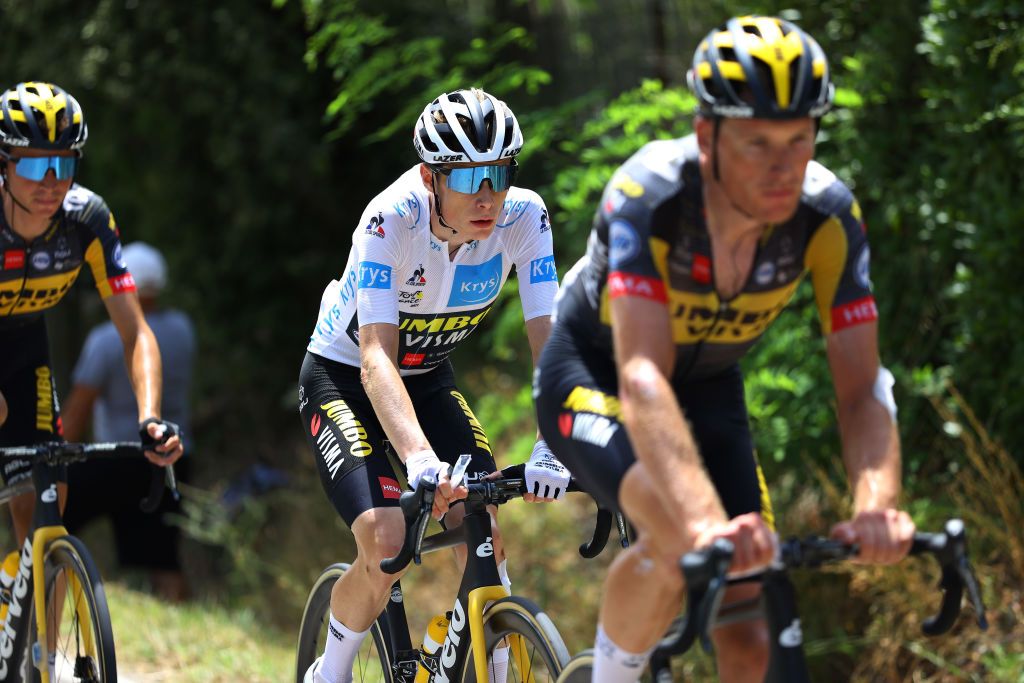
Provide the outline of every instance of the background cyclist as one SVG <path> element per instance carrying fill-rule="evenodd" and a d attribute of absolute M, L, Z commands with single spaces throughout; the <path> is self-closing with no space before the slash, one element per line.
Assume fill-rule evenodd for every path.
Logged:
<path fill-rule="evenodd" d="M 158 346 L 142 315 L 133 280 L 122 259 L 117 227 L 102 197 L 75 182 L 88 132 L 82 109 L 74 97 L 54 84 L 24 81 L 0 94 L 0 200 L 3 210 L 0 225 L 0 369 L 0 393 L 7 402 L 7 418 L 0 428 L 0 447 L 61 440 L 60 412 L 50 362 L 44 311 L 58 303 L 76 279 L 83 265 L 87 262 L 111 320 L 118 330 L 137 402 L 140 431 L 164 443 L 145 453 L 149 460 L 162 466 L 173 462 L 183 453 L 180 438 L 160 417 L 161 366 Z M 34 508 L 33 492 L 11 499 L 10 507 L 18 543 L 24 541 Z M 30 461 L 10 461 L 3 463 L 3 479 L 10 485 L 31 476 Z M 58 486 L 63 504 L 66 484 Z"/>
<path fill-rule="evenodd" d="M 396 553 L 404 536 L 404 523 L 398 504 L 401 486 L 385 445 L 389 442 L 411 487 L 427 475 L 439 480 L 434 512 L 439 517 L 468 490 L 450 485 L 449 468 L 459 454 L 471 454 L 469 477 L 481 477 L 497 469 L 485 432 L 456 385 L 449 353 L 483 321 L 514 265 L 530 349 L 535 360 L 548 336 L 557 281 L 548 213 L 535 192 L 512 186 L 523 139 L 517 119 L 505 103 L 477 88 L 443 94 L 428 104 L 415 125 L 412 142 L 422 163 L 412 167 L 369 203 L 352 237 L 352 246 L 342 277 L 327 286 L 299 378 L 299 411 L 327 495 L 355 536 L 358 556 L 333 589 L 327 652 L 312 665 L 305 679 L 333 683 L 350 680 L 353 659 L 372 622 L 383 610 L 396 577 L 380 571 L 379 561 Z M 538 440 L 525 471 L 532 499 L 560 498 L 568 482 L 568 472 L 554 459 L 543 440 Z M 510 586 L 499 532 L 495 525 L 494 548 L 503 582 Z M 457 507 L 444 519 L 447 526 L 459 525 L 463 511 Z M 495 664 L 507 655 L 507 647 L 494 653 Z"/>
<path fill-rule="evenodd" d="M 723 537 L 735 543 L 734 571 L 750 570 L 770 561 L 775 545 L 767 490 L 753 451 L 738 360 L 783 308 L 806 271 L 812 278 L 836 393 L 843 456 L 853 495 L 853 518 L 835 527 L 834 536 L 860 545 L 864 562 L 894 562 L 908 551 L 915 525 L 898 507 L 901 471 L 891 376 L 878 362 L 876 309 L 869 282 L 869 253 L 859 207 L 848 188 L 812 158 L 819 118 L 830 108 L 834 96 L 825 55 L 814 39 L 790 22 L 768 17 L 740 17 L 710 32 L 697 49 L 687 81 L 700 103 L 693 136 L 647 144 L 617 171 L 603 193 L 585 257 L 566 275 L 552 335 L 540 362 L 535 388 L 541 432 L 582 485 L 605 505 L 622 509 L 638 530 L 637 542 L 614 560 L 605 584 L 596 641 L 593 680 L 608 683 L 637 680 L 651 650 L 679 608 L 683 586 L 677 563 L 680 554 Z M 713 633 L 722 681 L 763 681 L 767 659 L 767 636 L 763 621 L 721 627 Z M 728 600 L 752 596 L 759 588 L 749 585 L 731 589 Z"/>

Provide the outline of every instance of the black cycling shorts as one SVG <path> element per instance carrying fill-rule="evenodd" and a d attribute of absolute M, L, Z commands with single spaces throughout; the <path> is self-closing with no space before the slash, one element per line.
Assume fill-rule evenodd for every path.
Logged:
<path fill-rule="evenodd" d="M 94 520 L 109 518 L 112 523 L 118 564 L 124 567 L 150 570 L 179 571 L 181 567 L 179 555 L 180 527 L 171 517 L 181 514 L 181 504 L 165 491 L 160 505 L 154 513 L 140 511 L 140 502 L 149 489 L 152 475 L 152 465 L 144 458 L 118 459 L 99 459 L 73 464 L 68 467 L 69 494 L 63 517 L 64 525 L 72 535 L 77 535 Z M 191 454 L 177 460 L 174 466 L 178 482 L 190 482 Z"/>
<path fill-rule="evenodd" d="M 360 380 L 360 369 L 307 352 L 301 368 L 299 380 L 299 408 L 304 431 L 315 458 L 323 487 L 328 497 L 349 527 L 361 513 L 373 508 L 396 507 L 405 484 L 405 468 L 390 450 L 386 436 Z M 429 443 L 441 461 L 454 464 L 460 454 L 470 454 L 472 459 L 466 475 L 470 479 L 494 472 L 496 467 L 485 432 L 456 386 L 451 365 L 447 362 L 426 373 L 403 378 L 418 420 Z"/>
<path fill-rule="evenodd" d="M 0 328 L 0 390 L 8 406 L 8 418 L 0 428 L 0 446 L 22 446 L 63 440 L 58 402 L 49 355 L 48 340 L 44 318 L 39 318 L 18 326 L 7 326 Z M 5 460 L 0 465 L 0 472 L 7 484 L 14 484 L 31 476 L 32 463 L 27 460 Z M 66 481 L 66 467 L 62 466 L 56 472 L 59 481 Z"/>
<path fill-rule="evenodd" d="M 620 510 L 618 492 L 624 475 L 636 461 L 632 446 L 620 418 L 616 371 L 611 361 L 588 361 L 581 354 L 577 345 L 568 333 L 556 326 L 543 351 L 535 377 L 534 394 L 539 426 L 548 445 L 582 487 L 604 508 Z M 755 456 L 745 403 L 742 377 L 738 364 L 717 376 L 674 387 L 677 399 L 689 424 L 705 467 L 730 518 L 750 512 L 761 512 L 769 525 L 773 524 L 771 505 L 764 479 Z"/>

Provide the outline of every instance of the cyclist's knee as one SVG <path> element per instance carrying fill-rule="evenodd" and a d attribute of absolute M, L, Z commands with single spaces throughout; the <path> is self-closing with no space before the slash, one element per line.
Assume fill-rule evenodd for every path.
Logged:
<path fill-rule="evenodd" d="M 396 508 L 381 508 L 369 510 L 360 515 L 352 526 L 357 545 L 357 559 L 369 573 L 383 574 L 379 567 L 380 561 L 396 555 L 401 549 L 404 541 L 405 531 L 404 521 L 400 511 Z"/>
<path fill-rule="evenodd" d="M 657 551 L 645 536 L 639 536 L 628 549 L 622 552 L 614 563 L 621 566 L 618 570 L 632 582 L 651 588 L 657 587 L 657 592 L 666 600 L 677 604 L 681 599 L 684 586 L 683 578 L 678 563 L 678 556 L 672 557 Z"/>

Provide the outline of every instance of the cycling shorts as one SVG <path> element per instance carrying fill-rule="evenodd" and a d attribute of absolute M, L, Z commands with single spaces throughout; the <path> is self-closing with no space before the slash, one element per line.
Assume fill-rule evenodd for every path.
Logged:
<path fill-rule="evenodd" d="M 556 325 L 539 361 L 534 386 L 539 427 L 548 445 L 582 487 L 607 509 L 621 510 L 618 495 L 623 476 L 637 460 L 620 416 L 615 367 L 611 362 L 588 360 L 581 355 L 579 346 L 564 329 Z M 738 364 L 717 375 L 674 387 L 676 397 L 688 422 L 707 471 L 730 518 L 750 512 L 761 512 L 769 525 L 773 524 L 770 498 L 754 451 L 745 403 L 742 376 Z"/>
<path fill-rule="evenodd" d="M 22 325 L 6 327 L 0 330 L 0 388 L 8 406 L 8 418 L 0 428 L 0 447 L 22 446 L 63 440 L 57 394 L 49 354 L 48 339 L 44 318 L 37 318 Z M 6 460 L 0 463 L 0 472 L 8 486 L 31 477 L 32 463 L 28 460 Z M 66 467 L 62 466 L 55 471 L 59 481 L 66 481 Z"/>
<path fill-rule="evenodd" d="M 304 431 L 315 458 L 324 490 L 339 514 L 350 528 L 359 515 L 372 508 L 397 507 L 407 477 L 404 466 L 391 450 L 386 436 L 360 380 L 360 369 L 307 352 L 299 376 L 299 408 Z M 402 378 L 425 436 L 440 460 L 453 465 L 460 454 L 472 455 L 466 478 L 471 480 L 497 471 L 485 432 L 456 386 L 451 363 L 446 361 L 431 372 Z"/>

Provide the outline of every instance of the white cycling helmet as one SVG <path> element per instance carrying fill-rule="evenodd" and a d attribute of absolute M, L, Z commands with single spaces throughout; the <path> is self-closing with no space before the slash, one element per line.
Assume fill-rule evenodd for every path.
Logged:
<path fill-rule="evenodd" d="M 480 89 L 474 88 L 443 94 L 426 106 L 414 129 L 414 145 L 420 158 L 427 164 L 467 164 L 489 162 L 518 156 L 523 144 L 523 137 L 515 115 L 505 103 Z"/>
<path fill-rule="evenodd" d="M 128 269 L 135 281 L 137 289 L 141 292 L 158 293 L 163 290 L 167 282 L 167 268 L 166 263 L 162 255 L 158 250 L 146 243 L 137 241 L 125 246 L 123 250 L 123 257 Z"/>

